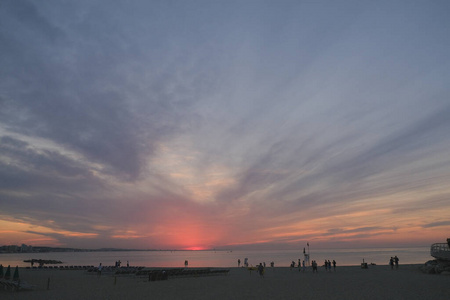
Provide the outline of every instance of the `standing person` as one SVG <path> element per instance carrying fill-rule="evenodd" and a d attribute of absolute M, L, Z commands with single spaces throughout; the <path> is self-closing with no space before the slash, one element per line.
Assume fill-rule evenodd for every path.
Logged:
<path fill-rule="evenodd" d="M 325 271 L 329 270 L 328 269 L 328 263 L 326 259 L 324 263 L 325 267 Z"/>
<path fill-rule="evenodd" d="M 393 269 L 394 261 L 393 257 L 391 257 L 389 261 L 389 266 L 390 264 L 391 269 Z"/>
<path fill-rule="evenodd" d="M 399 259 L 396 255 L 394 258 L 394 261 L 396 269 L 398 269 L 399 263 Z"/>
<path fill-rule="evenodd" d="M 103 267 L 102 268 L 102 263 L 100 263 L 98 267 L 97 275 L 100 276 L 101 276 L 102 269 Z"/>
<path fill-rule="evenodd" d="M 261 262 L 258 267 L 258 272 L 260 275 L 260 277 L 264 278 L 264 268 Z"/>
<path fill-rule="evenodd" d="M 305 262 L 305 260 L 303 260 L 302 263 L 302 272 L 305 272 L 306 267 Z"/>
<path fill-rule="evenodd" d="M 238 261 L 238 267 L 240 267 L 241 260 L 239 258 Z"/>
<path fill-rule="evenodd" d="M 333 268 L 335 272 L 336 270 L 336 262 L 334 259 L 333 262 L 332 261 L 333 264 Z"/>
<path fill-rule="evenodd" d="M 313 273 L 318 272 L 317 268 L 317 264 L 315 260 L 314 259 L 311 263 L 313 271 Z"/>
<path fill-rule="evenodd" d="M 329 259 L 328 262 L 328 270 L 331 271 L 331 263 Z"/>
<path fill-rule="evenodd" d="M 245 257 L 244 262 L 245 267 L 248 267 L 248 258 L 246 258 Z"/>
<path fill-rule="evenodd" d="M 127 268 L 129 268 L 129 261 L 127 259 Z"/>
<path fill-rule="evenodd" d="M 185 264 L 184 262 L 186 268 L 187 266 L 188 268 L 188 260 L 185 260 Z"/>

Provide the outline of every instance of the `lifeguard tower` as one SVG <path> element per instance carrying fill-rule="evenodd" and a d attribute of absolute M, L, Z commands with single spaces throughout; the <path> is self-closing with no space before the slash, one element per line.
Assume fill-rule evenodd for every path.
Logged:
<path fill-rule="evenodd" d="M 303 250 L 305 265 L 310 266 L 310 258 L 309 247 L 309 243 L 307 243 L 308 250 L 306 254 L 306 249 L 304 248 Z"/>

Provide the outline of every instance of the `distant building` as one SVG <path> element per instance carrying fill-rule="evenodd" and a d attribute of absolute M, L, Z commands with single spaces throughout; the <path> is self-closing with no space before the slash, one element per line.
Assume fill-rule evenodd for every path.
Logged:
<path fill-rule="evenodd" d="M 31 245 L 22 244 L 20 250 L 22 253 L 26 253 L 34 251 L 33 250 L 33 249 Z"/>
<path fill-rule="evenodd" d="M 33 252 L 33 247 L 30 245 L 22 244 L 21 246 L 13 245 L 8 245 L 0 246 L 0 253 L 26 253 Z"/>
<path fill-rule="evenodd" d="M 16 245 L 11 245 L 7 246 L 8 248 L 8 252 L 13 253 L 18 252 L 19 247 Z"/>

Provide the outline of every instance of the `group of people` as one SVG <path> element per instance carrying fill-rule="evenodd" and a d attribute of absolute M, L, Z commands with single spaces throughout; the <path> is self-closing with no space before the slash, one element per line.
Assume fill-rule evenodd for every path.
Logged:
<path fill-rule="evenodd" d="M 121 267 L 121 263 L 123 263 L 119 260 L 115 262 L 115 266 L 116 268 L 120 268 Z M 127 261 L 127 269 L 129 266 L 129 261 Z"/>
<path fill-rule="evenodd" d="M 394 264 L 395 266 L 395 268 L 398 269 L 399 263 L 399 259 L 396 255 L 395 257 L 391 257 L 389 261 L 389 265 L 391 266 L 391 269 L 394 269 Z"/>
<path fill-rule="evenodd" d="M 336 271 L 336 261 L 334 260 L 331 262 L 330 260 L 326 260 L 325 258 L 324 262 L 324 266 L 326 271 L 331 271 L 332 266 L 333 268 L 333 270 Z M 313 274 L 315 272 L 318 272 L 318 265 L 316 261 L 314 259 L 311 264 L 313 270 Z"/>
<path fill-rule="evenodd" d="M 325 270 L 327 271 L 331 271 L 331 267 L 333 266 L 333 269 L 335 272 L 336 268 L 336 262 L 334 259 L 332 263 L 331 264 L 330 260 L 325 260 L 324 262 Z"/>
<path fill-rule="evenodd" d="M 248 258 L 245 258 L 244 261 L 244 266 L 247 267 L 248 267 L 249 263 L 248 265 Z M 241 261 L 242 260 L 238 259 L 238 267 L 240 267 Z"/>
<path fill-rule="evenodd" d="M 97 268 L 97 271 L 98 275 L 101 275 L 103 267 L 102 263 L 101 262 Z M 119 260 L 115 262 L 115 268 L 120 268 L 121 266 L 121 261 Z M 129 268 L 129 261 L 127 261 L 127 268 Z"/>
<path fill-rule="evenodd" d="M 306 265 L 305 260 L 301 261 L 301 259 L 298 259 L 297 268 L 298 266 L 299 271 L 303 271 L 303 273 L 306 269 Z M 295 261 L 292 261 L 290 267 L 291 269 L 296 267 L 296 265 Z"/>
<path fill-rule="evenodd" d="M 291 262 L 290 266 L 291 270 L 296 267 L 298 267 L 298 270 L 304 272 L 306 271 L 306 264 L 305 260 L 301 261 L 301 259 L 298 259 L 298 264 L 294 261 Z M 332 267 L 335 272 L 336 270 L 336 262 L 334 259 L 332 262 L 329 260 L 325 260 L 324 262 L 324 266 L 326 271 L 331 271 Z M 266 268 L 266 263 L 264 262 L 265 263 L 260 263 L 257 267 L 258 273 L 263 277 L 265 266 Z M 313 272 L 318 272 L 318 265 L 317 263 L 314 259 L 311 263 L 311 265 Z M 248 268 L 248 258 L 245 258 L 244 262 L 244 266 Z M 241 259 L 238 259 L 238 267 L 240 267 L 241 263 Z M 274 263 L 273 260 L 270 264 L 271 267 L 274 267 Z M 397 265 L 398 263 L 398 257 L 397 259 Z"/>

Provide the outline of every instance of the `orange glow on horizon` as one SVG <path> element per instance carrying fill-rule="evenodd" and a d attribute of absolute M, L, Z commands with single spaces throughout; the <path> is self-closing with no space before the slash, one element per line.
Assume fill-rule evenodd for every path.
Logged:
<path fill-rule="evenodd" d="M 203 247 L 197 247 L 193 246 L 195 247 L 190 247 L 182 249 L 185 250 L 196 251 L 207 250 L 207 248 Z"/>
<path fill-rule="evenodd" d="M 213 248 L 223 240 L 223 234 L 226 229 L 224 226 L 215 226 L 211 224 L 209 219 L 198 216 L 180 210 L 172 211 L 169 212 L 174 216 L 163 218 L 164 222 L 159 223 L 158 226 L 153 226 L 152 230 L 148 233 L 148 225 L 146 228 L 148 236 L 150 240 L 149 247 L 154 247 L 151 243 L 156 241 L 159 245 L 156 247 L 163 247 L 169 249 L 196 250 L 205 250 Z"/>

